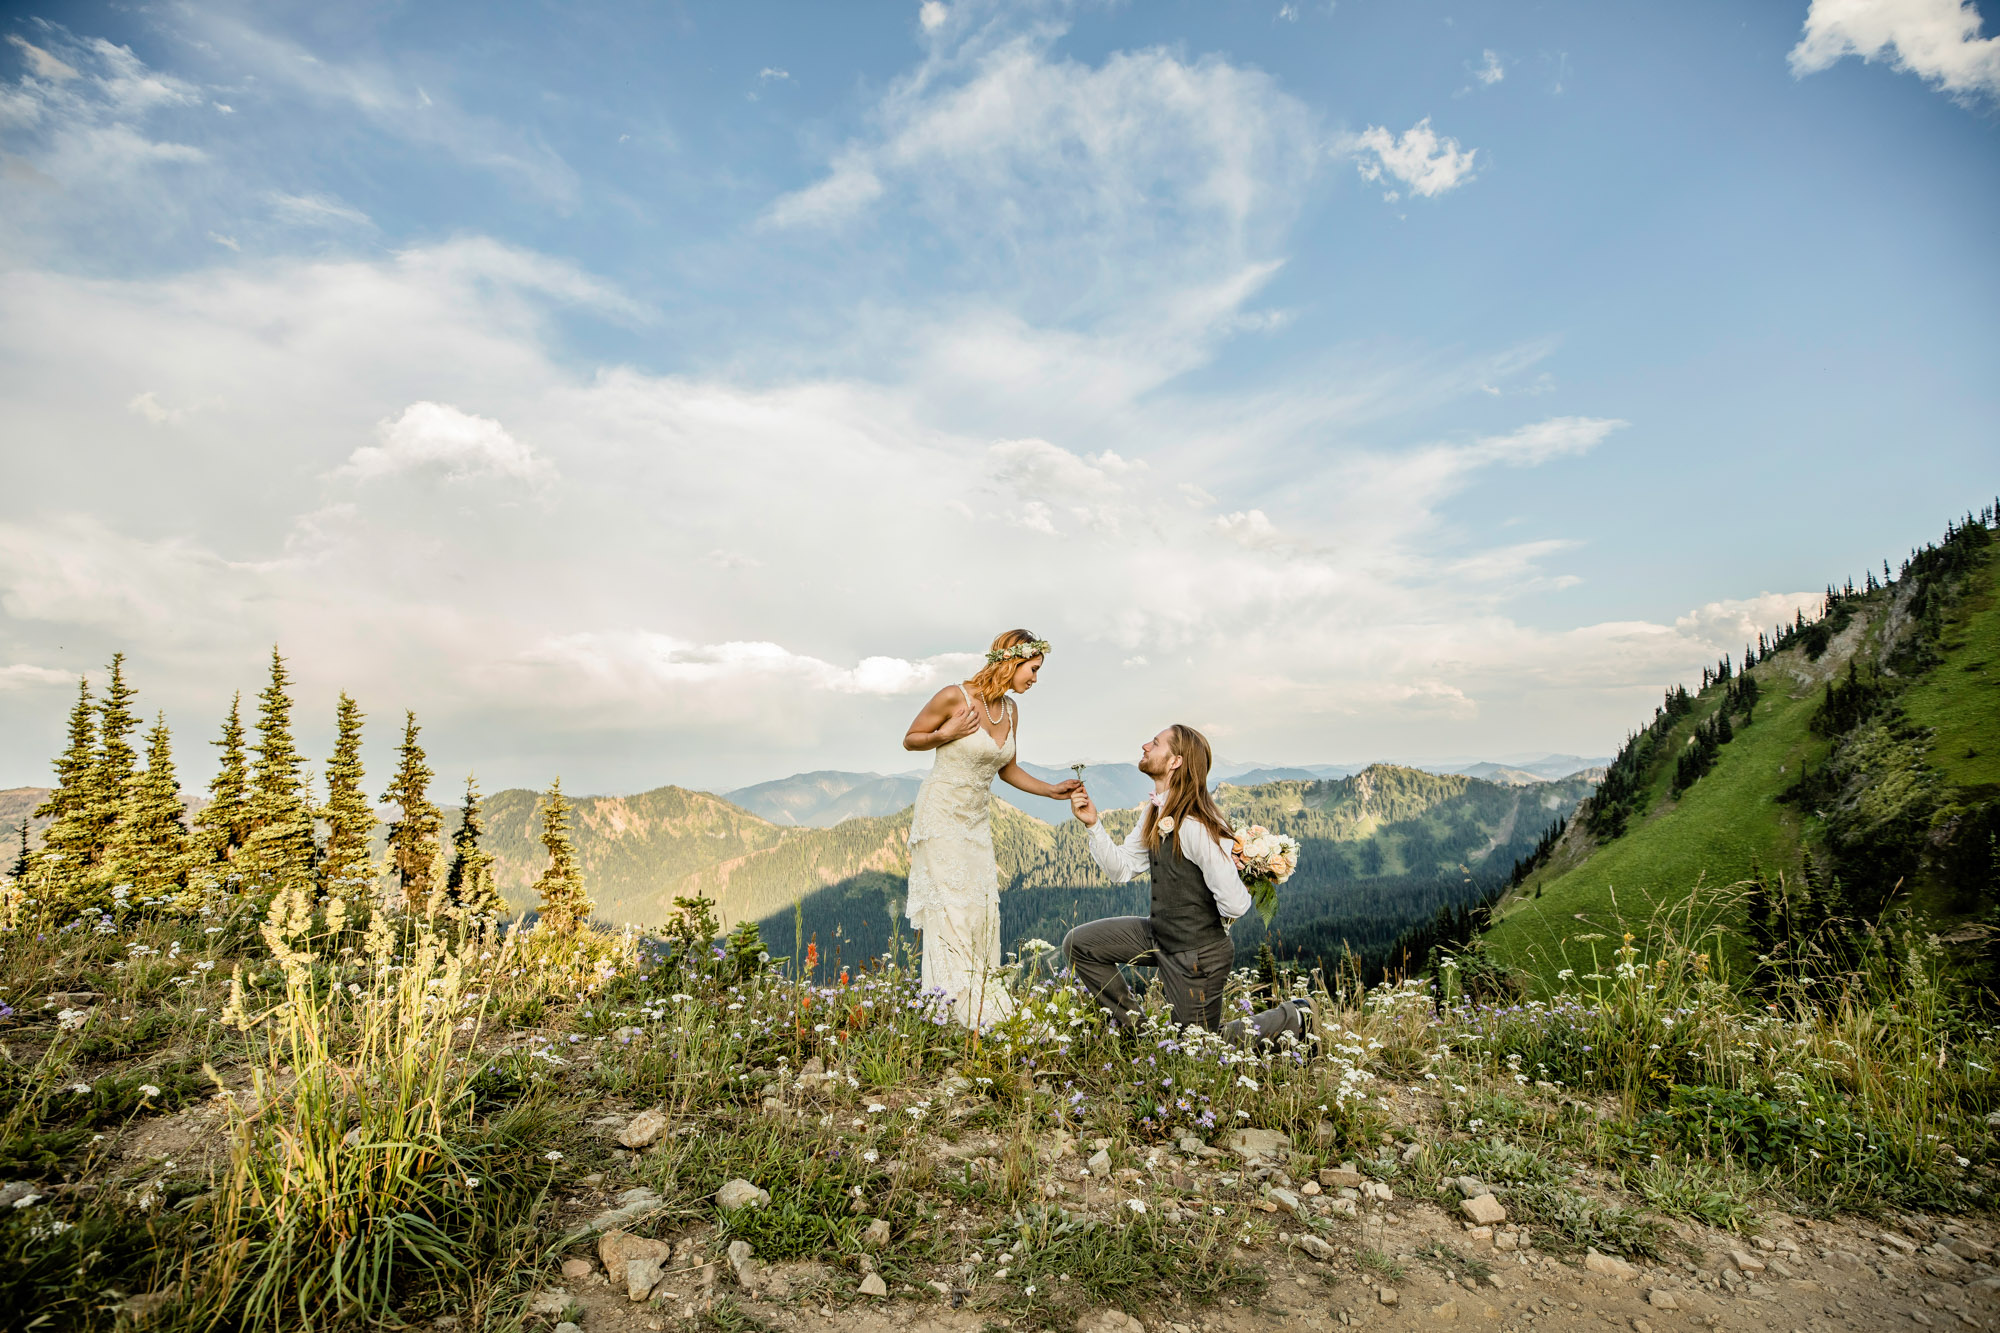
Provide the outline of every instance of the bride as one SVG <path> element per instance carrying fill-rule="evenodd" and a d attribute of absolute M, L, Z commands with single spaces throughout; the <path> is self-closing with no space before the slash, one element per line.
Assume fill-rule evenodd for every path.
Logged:
<path fill-rule="evenodd" d="M 991 784 L 996 776 L 1026 793 L 1062 800 L 1082 784 L 1074 780 L 1052 785 L 1029 775 L 1015 762 L 1019 717 L 1010 695 L 1032 689 L 1050 646 L 1025 629 L 1014 629 L 995 638 L 984 667 L 969 680 L 940 690 L 914 719 L 902 742 L 908 751 L 936 750 L 934 765 L 917 795 L 909 838 L 908 919 L 922 934 L 921 973 L 923 988 L 941 990 L 951 997 L 955 1018 L 966 1027 L 980 1028 L 1007 1016 L 1012 998 L 992 976 L 1001 959 L 998 882 L 989 817 Z"/>

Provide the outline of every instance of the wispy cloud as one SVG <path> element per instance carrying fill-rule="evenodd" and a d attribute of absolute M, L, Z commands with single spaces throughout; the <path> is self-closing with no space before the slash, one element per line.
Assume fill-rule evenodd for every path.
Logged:
<path fill-rule="evenodd" d="M 542 197 L 565 207 L 574 202 L 580 189 L 577 175 L 561 156 L 529 131 L 467 110 L 435 83 L 382 61 L 333 58 L 230 12 L 206 8 L 178 10 L 177 23 L 219 61 L 233 66 L 266 96 L 296 97 L 322 107 L 337 107 L 356 114 L 380 132 L 440 152 L 476 168 L 512 178 Z"/>
<path fill-rule="evenodd" d="M 373 223 L 367 214 L 330 196 L 322 194 L 295 194 L 274 192 L 268 197 L 273 213 L 281 219 L 294 225 L 316 227 L 372 227 Z"/>

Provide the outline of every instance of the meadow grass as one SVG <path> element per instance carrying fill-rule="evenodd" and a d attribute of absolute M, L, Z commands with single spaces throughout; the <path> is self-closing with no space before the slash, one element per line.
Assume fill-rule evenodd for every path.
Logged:
<path fill-rule="evenodd" d="M 1544 998 L 1496 1004 L 1462 996 L 1455 971 L 1368 990 L 1343 977 L 1293 977 L 1318 1003 L 1310 1040 L 1255 1054 L 1171 1024 L 1155 1002 L 1138 1033 L 1115 1035 L 1064 980 L 1020 974 L 1014 1015 L 983 1033 L 966 1033 L 897 957 L 828 985 L 801 984 L 741 947 L 647 948 L 629 937 L 540 935 L 433 916 L 376 919 L 368 932 L 326 932 L 302 898 L 280 896 L 253 931 L 139 916 L 0 934 L 0 982 L 15 1008 L 0 1076 L 0 1150 L 41 1197 L 0 1213 L 0 1299 L 59 1328 L 261 1329 L 349 1329 L 454 1315 L 461 1329 L 514 1328 L 561 1258 L 591 1252 L 573 1201 L 645 1186 L 652 1202 L 629 1225 L 718 1256 L 731 1240 L 746 1240 L 760 1261 L 819 1265 L 818 1299 L 846 1299 L 871 1268 L 909 1298 L 929 1299 L 933 1282 L 980 1310 L 1051 1328 L 1100 1303 L 1192 1302 L 1253 1294 L 1280 1239 L 1249 1173 L 1200 1159 L 1239 1126 L 1290 1134 L 1296 1175 L 1347 1160 L 1407 1198 L 1435 1195 L 1466 1174 L 1492 1185 L 1541 1250 L 1663 1255 L 1674 1218 L 1752 1232 L 1763 1209 L 1983 1208 L 1994 1187 L 1995 1034 L 1954 997 L 1934 955 L 1917 945 L 1893 968 L 1743 1000 L 1697 943 L 1670 930 L 1605 940 L 1596 960 Z M 672 1127 L 645 1153 L 622 1153 L 589 1120 L 661 1109 Z M 113 1152 L 127 1133 L 174 1123 L 207 1134 L 166 1160 Z M 771 1191 L 769 1207 L 719 1214 L 714 1192 L 737 1177 Z M 1101 1144 L 1118 1179 L 1077 1192 L 1080 1162 Z M 85 1009 L 42 1009 L 33 995 L 100 985 Z M 1356 1237 L 1355 1261 L 1393 1282 L 1399 1263 Z M 749 1306 L 724 1298 L 703 1315 L 716 1326 L 755 1322 Z M 1231 1009 L 1267 1002 L 1243 976 L 1230 988 Z M 1319 1215 L 1311 1228 L 1337 1239 L 1342 1222 Z M 866 1228 L 879 1219 L 892 1241 L 875 1249 Z"/>
<path fill-rule="evenodd" d="M 1618 838 L 1596 849 L 1586 862 L 1560 874 L 1533 878 L 1495 909 L 1496 923 L 1484 938 L 1491 957 L 1548 982 L 1562 969 L 1589 970 L 1591 936 L 1616 935 L 1615 925 L 1660 914 L 1726 919 L 1738 896 L 1726 890 L 1758 870 L 1773 884 L 1781 873 L 1796 884 L 1801 870 L 1801 814 L 1774 798 L 1825 745 L 1809 728 L 1818 690 L 1793 695 L 1781 658 L 1756 673 L 1764 686 L 1751 727 L 1739 727 L 1732 742 L 1722 747 L 1715 768 L 1675 799 L 1657 807 Z M 1720 947 L 1740 971 L 1750 958 L 1730 931 Z M 1668 742 L 1678 745 L 1713 708 L 1706 706 L 1681 723 Z M 1655 780 L 1662 797 L 1672 766 L 1667 763 Z"/>
<path fill-rule="evenodd" d="M 1904 691 L 1899 700 L 1909 719 L 1933 733 L 1925 760 L 1952 784 L 1989 798 L 2000 791 L 2000 559 L 1988 558 L 1971 577 L 1975 580 L 1945 623 L 1940 645 L 1953 659 Z"/>

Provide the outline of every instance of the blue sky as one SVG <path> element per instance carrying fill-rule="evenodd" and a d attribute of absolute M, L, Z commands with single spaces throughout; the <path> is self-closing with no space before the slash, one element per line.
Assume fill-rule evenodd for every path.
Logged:
<path fill-rule="evenodd" d="M 1169 717 L 1204 725 L 1225 754 L 1270 762 L 1608 752 L 1659 693 L 1823 585 L 1909 548 L 1995 489 L 2000 386 L 2000 40 L 1954 0 L 1823 0 L 1794 4 L 958 4 L 45 6 L 6 19 L 0 72 L 0 785 L 43 781 L 73 677 L 126 650 L 148 706 L 167 709 L 194 779 L 221 711 L 276 639 L 296 662 L 308 744 L 324 749 L 335 689 L 350 689 L 378 723 L 415 707 L 442 772 L 593 790 L 742 783 L 808 767 L 900 769 L 905 718 L 999 629 L 1023 623 L 1058 643 L 1023 736 L 1029 758 L 1120 757 Z"/>

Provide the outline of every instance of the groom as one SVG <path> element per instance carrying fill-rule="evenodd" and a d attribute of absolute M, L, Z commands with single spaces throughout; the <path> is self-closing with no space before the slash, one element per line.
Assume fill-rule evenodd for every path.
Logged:
<path fill-rule="evenodd" d="M 1072 810 L 1089 829 L 1089 848 L 1105 875 L 1122 884 L 1142 873 L 1151 877 L 1151 915 L 1111 918 L 1076 926 L 1064 939 L 1063 950 L 1081 985 L 1122 1027 L 1136 1024 L 1136 1004 L 1119 970 L 1120 964 L 1158 968 L 1176 1024 L 1196 1025 L 1246 1046 L 1275 1039 L 1288 1032 L 1303 1036 L 1310 1022 L 1310 1006 L 1294 999 L 1221 1028 L 1223 992 L 1235 957 L 1228 927 L 1253 906 L 1231 851 L 1224 849 L 1217 832 L 1228 829 L 1208 790 L 1211 748 L 1199 731 L 1176 723 L 1144 745 L 1138 767 L 1156 783 L 1151 802 L 1122 845 L 1113 843 L 1085 787 L 1071 795 Z"/>

